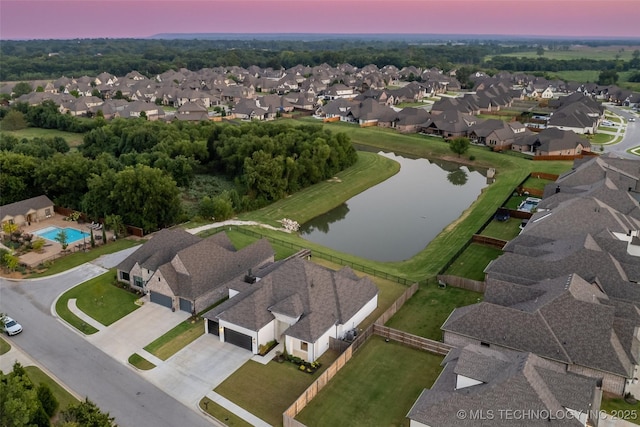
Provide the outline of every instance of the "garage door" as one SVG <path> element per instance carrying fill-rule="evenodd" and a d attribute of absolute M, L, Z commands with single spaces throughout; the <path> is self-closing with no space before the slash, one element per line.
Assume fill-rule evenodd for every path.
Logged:
<path fill-rule="evenodd" d="M 180 298 L 179 301 L 179 307 L 181 311 L 184 311 L 190 313 L 192 312 L 192 305 L 191 301 Z"/>
<path fill-rule="evenodd" d="M 158 293 L 151 291 L 150 294 L 150 300 L 151 302 L 159 304 L 168 308 L 172 308 L 172 298 L 163 294 Z"/>
<path fill-rule="evenodd" d="M 219 323 L 216 321 L 209 319 L 207 320 L 208 324 L 208 331 L 209 333 L 214 335 L 219 336 Z"/>
<path fill-rule="evenodd" d="M 224 331 L 225 342 L 227 342 L 248 350 L 251 351 L 253 350 L 252 345 L 252 338 L 249 336 L 227 328 L 225 328 Z"/>

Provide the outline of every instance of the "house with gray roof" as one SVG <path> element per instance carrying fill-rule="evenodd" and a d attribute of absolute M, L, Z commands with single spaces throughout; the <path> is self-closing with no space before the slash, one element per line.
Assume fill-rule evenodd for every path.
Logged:
<path fill-rule="evenodd" d="M 640 343 L 636 335 L 637 327 L 628 328 L 627 321 L 640 326 L 640 316 L 637 311 L 632 319 L 620 316 L 620 312 L 629 313 L 625 306 L 620 311 L 617 306 L 627 304 L 622 302 L 611 302 L 608 296 L 595 285 L 576 274 L 570 274 L 542 280 L 530 285 L 523 285 L 493 278 L 487 280 L 487 289 L 483 302 L 454 310 L 442 327 L 444 334 L 444 342 L 456 346 L 475 344 L 510 353 L 517 351 L 531 352 L 551 362 L 561 369 L 601 380 L 603 391 L 623 395 L 627 381 L 633 379 L 635 365 L 639 359 L 638 350 Z"/>
<path fill-rule="evenodd" d="M 133 289 L 149 295 L 150 301 L 175 310 L 177 309 L 191 313 L 199 312 L 225 297 L 229 291 L 224 284 L 243 275 L 249 270 L 273 262 L 273 249 L 267 240 L 263 239 L 237 251 L 225 233 L 219 233 L 205 239 L 193 235 L 183 230 L 164 230 L 160 231 L 116 267 L 119 281 L 126 283 Z"/>
<path fill-rule="evenodd" d="M 577 134 L 571 130 L 564 130 L 557 128 L 550 127 L 538 133 L 524 133 L 515 138 L 512 143 L 512 150 L 527 153 L 532 153 L 536 156 L 573 156 L 592 151 L 589 140 Z"/>
<path fill-rule="evenodd" d="M 47 219 L 55 215 L 54 210 L 54 204 L 45 194 L 32 198 L 0 206 L 0 224 L 8 223 L 12 223 L 20 226 Z"/>
<path fill-rule="evenodd" d="M 423 391 L 407 415 L 412 427 L 507 426 L 597 426 L 602 392 L 599 387 L 597 380 L 569 372 L 530 352 L 519 352 L 507 353 L 483 346 L 471 344 L 463 347 L 452 349 L 442 362 L 443 370 L 431 388 Z"/>
<path fill-rule="evenodd" d="M 221 341 L 234 343 L 257 354 L 260 346 L 272 341 L 284 342 L 288 353 L 311 362 L 316 360 L 327 350 L 331 339 L 342 339 L 377 308 L 378 290 L 368 277 L 360 278 L 348 267 L 334 271 L 298 257 L 292 257 L 262 269 L 253 269 L 243 278 L 237 278 L 224 286 L 229 289 L 229 299 L 205 314 L 206 332 L 220 337 Z"/>
<path fill-rule="evenodd" d="M 504 246 L 504 254 L 489 264 L 485 270 L 487 286 L 484 303 L 454 311 L 444 327 L 446 341 L 461 339 L 461 345 L 471 337 L 492 346 L 515 348 L 536 353 L 540 356 L 566 364 L 568 370 L 603 379 L 603 390 L 622 395 L 634 377 L 634 369 L 640 360 L 638 332 L 640 325 L 640 210 L 638 191 L 639 161 L 605 155 L 576 161 L 572 170 L 560 176 L 556 182 L 545 188 L 545 196 L 521 234 Z M 563 283 L 562 278 L 571 275 L 571 280 Z M 483 326 L 475 330 L 474 322 Z"/>

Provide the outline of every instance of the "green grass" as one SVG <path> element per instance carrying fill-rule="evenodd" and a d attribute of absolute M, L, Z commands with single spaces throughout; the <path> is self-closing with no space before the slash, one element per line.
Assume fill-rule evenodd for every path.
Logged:
<path fill-rule="evenodd" d="M 385 157 L 372 153 L 359 152 L 357 164 L 337 174 L 337 180 L 328 180 L 309 187 L 289 197 L 274 203 L 260 210 L 241 215 L 241 219 L 253 220 L 275 226 L 281 226 L 277 221 L 286 218 L 293 219 L 302 224 L 317 216 L 338 206 L 348 199 L 385 180 L 399 171 L 400 167 L 399 163 Z"/>
<path fill-rule="evenodd" d="M 481 299 L 482 294 L 480 293 L 452 287 L 441 288 L 433 285 L 421 285 L 417 293 L 405 303 L 403 307 L 387 322 L 386 326 L 397 329 L 416 335 L 435 340 L 442 340 L 442 335 L 440 328 L 454 308 L 460 307 L 476 303 Z"/>
<path fill-rule="evenodd" d="M 130 364 L 138 369 L 143 370 L 149 370 L 155 368 L 156 365 L 152 363 L 135 352 L 134 354 L 129 357 L 128 361 Z"/>
<path fill-rule="evenodd" d="M 24 366 L 25 370 L 29 378 L 36 386 L 40 384 L 46 384 L 51 390 L 53 394 L 59 403 L 58 412 L 66 409 L 71 405 L 77 404 L 79 402 L 75 397 L 59 384 L 46 374 L 39 368 L 35 366 Z"/>
<path fill-rule="evenodd" d="M 491 221 L 480 234 L 491 237 L 499 239 L 508 241 L 516 237 L 521 231 L 519 227 L 521 223 L 521 219 L 511 218 L 503 222 L 495 220 Z"/>
<path fill-rule="evenodd" d="M 0 338 L 0 355 L 4 355 L 5 354 L 11 350 L 11 346 L 4 338 Z"/>
<path fill-rule="evenodd" d="M 510 197 L 504 205 L 504 207 L 505 207 L 509 209 L 516 210 L 522 201 L 524 201 L 528 196 L 525 195 L 521 196 L 516 195 L 511 197 Z"/>
<path fill-rule="evenodd" d="M 233 229 L 212 229 L 199 233 L 199 236 L 206 237 L 222 231 L 225 231 L 227 235 L 234 245 L 237 250 L 239 250 L 255 242 L 257 238 Z M 275 260 L 279 260 L 284 259 L 297 252 L 298 250 L 294 248 L 273 242 L 271 244 L 275 252 Z"/>
<path fill-rule="evenodd" d="M 617 132 L 618 128 L 616 127 L 599 126 L 597 129 L 600 131 Z"/>
<path fill-rule="evenodd" d="M 625 50 L 621 52 L 619 46 L 610 46 L 588 47 L 585 46 L 578 49 L 562 50 L 545 50 L 542 58 L 561 60 L 580 59 L 584 58 L 598 60 L 615 60 L 618 54 L 621 60 L 629 61 L 632 57 L 632 53 L 635 47 L 629 46 L 625 46 Z M 502 54 L 499 56 L 504 56 L 522 58 L 536 58 L 540 57 L 534 49 L 530 51 L 525 51 Z"/>
<path fill-rule="evenodd" d="M 42 272 L 31 274 L 28 278 L 44 277 L 59 273 L 93 260 L 103 255 L 112 253 L 144 243 L 144 240 L 122 239 L 99 246 L 86 252 L 79 251 L 54 260 L 52 265 Z"/>
<path fill-rule="evenodd" d="M 250 360 L 237 370 L 222 383 L 214 391 L 242 407 L 247 409 L 255 415 L 273 426 L 281 426 L 283 413 L 338 356 L 334 351 L 329 350 L 318 359 L 322 365 L 314 374 L 308 374 L 300 371 L 296 365 L 288 362 L 280 363 L 272 361 L 265 365 Z"/>
<path fill-rule="evenodd" d="M 483 114 L 479 114 L 477 117 L 485 119 L 494 119 L 506 121 L 511 121 L 517 114 L 516 115 L 515 112 L 513 116 L 507 115 L 501 115 Z"/>
<path fill-rule="evenodd" d="M 604 394 L 601 403 L 601 410 L 605 411 L 610 414 L 616 414 L 619 419 L 623 419 L 636 425 L 640 425 L 640 402 L 633 405 L 628 403 L 621 397 L 616 397 Z M 630 416 L 626 417 L 623 417 L 625 414 Z"/>
<path fill-rule="evenodd" d="M 530 177 L 524 182 L 523 187 L 536 189 L 540 190 L 544 190 L 545 186 L 554 182 L 554 181 L 549 180 L 540 178 Z"/>
<path fill-rule="evenodd" d="M 423 107 L 428 104 L 427 103 L 419 102 L 404 102 L 396 105 L 394 106 L 398 108 L 415 107 Z"/>
<path fill-rule="evenodd" d="M 392 341 L 387 343 L 382 337 L 374 336 L 355 354 L 353 358 L 303 410 L 296 419 L 308 426 L 410 426 L 406 415 L 424 388 L 431 388 L 441 370 L 442 356 L 414 349 Z"/>
<path fill-rule="evenodd" d="M 98 331 L 74 315 L 68 308 L 69 299 L 77 299 L 76 303 L 79 309 L 99 322 L 106 326 L 111 324 L 140 307 L 134 303 L 139 296 L 114 285 L 115 277 L 115 268 L 108 272 L 87 281 L 65 292 L 56 302 L 56 311 L 60 317 L 85 334 L 91 334 Z"/>
<path fill-rule="evenodd" d="M 597 133 L 593 135 L 588 137 L 589 139 L 592 144 L 607 144 L 613 142 L 615 136 L 601 133 Z"/>
<path fill-rule="evenodd" d="M 199 408 L 221 422 L 228 427 L 251 427 L 252 425 L 225 408 L 205 397 L 199 403 Z"/>
<path fill-rule="evenodd" d="M 145 347 L 144 349 L 162 360 L 166 360 L 173 355 L 204 334 L 204 324 L 201 320 L 197 321 L 186 320 L 175 327 Z"/>
<path fill-rule="evenodd" d="M 56 129 L 26 128 L 15 131 L 4 131 L 0 132 L 0 139 L 4 133 L 21 139 L 24 138 L 31 139 L 36 138 L 46 138 L 61 137 L 65 139 L 70 147 L 76 147 L 82 144 L 84 134 L 61 131 Z"/>
<path fill-rule="evenodd" d="M 480 281 L 484 281 L 485 275 L 483 271 L 490 262 L 502 255 L 502 250 L 474 243 L 472 243 L 453 263 L 445 273 L 445 274 L 458 276 Z"/>

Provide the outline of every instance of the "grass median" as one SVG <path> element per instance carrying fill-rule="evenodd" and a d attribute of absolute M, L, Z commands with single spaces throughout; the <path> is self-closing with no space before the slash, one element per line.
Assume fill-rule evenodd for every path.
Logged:
<path fill-rule="evenodd" d="M 189 319 L 182 322 L 172 329 L 145 347 L 145 350 L 162 360 L 166 360 L 173 355 L 204 334 L 204 322 L 200 320 L 198 321 Z"/>

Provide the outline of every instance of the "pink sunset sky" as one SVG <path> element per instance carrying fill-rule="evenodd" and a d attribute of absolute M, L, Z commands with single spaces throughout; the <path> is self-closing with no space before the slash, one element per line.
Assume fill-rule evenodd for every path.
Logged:
<path fill-rule="evenodd" d="M 160 33 L 417 33 L 440 34 L 482 34 L 594 37 L 640 37 L 640 0 L 446 0 L 184 0 L 159 1 L 155 0 L 68 0 L 64 1 L 0 0 L 0 39 L 101 38 L 145 37 Z"/>

